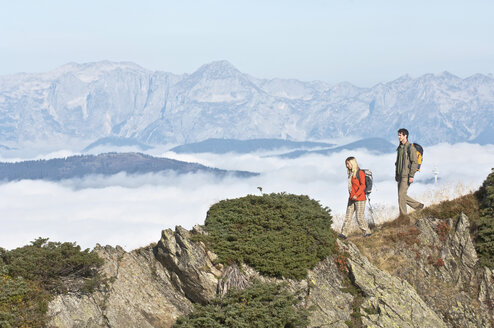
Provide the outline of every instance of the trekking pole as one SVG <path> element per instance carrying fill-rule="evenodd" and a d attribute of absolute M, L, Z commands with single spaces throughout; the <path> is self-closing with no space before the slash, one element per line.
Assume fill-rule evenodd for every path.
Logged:
<path fill-rule="evenodd" d="M 375 227 L 374 214 L 372 206 L 370 201 L 370 197 L 368 195 L 367 197 L 368 199 L 369 211 L 371 215 L 370 214 L 369 226 L 371 229 Z"/>

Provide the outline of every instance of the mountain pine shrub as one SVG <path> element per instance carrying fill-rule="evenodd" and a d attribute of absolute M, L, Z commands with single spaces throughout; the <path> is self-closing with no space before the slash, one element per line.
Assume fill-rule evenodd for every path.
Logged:
<path fill-rule="evenodd" d="M 494 269 L 494 168 L 475 195 L 480 202 L 480 217 L 476 223 L 475 242 L 475 246 L 481 265 L 484 265 Z"/>
<path fill-rule="evenodd" d="M 249 195 L 241 198 L 221 201 L 215 204 L 209 209 L 205 223 L 205 228 L 208 233 L 204 241 L 218 256 L 217 261 L 224 264 L 239 263 L 245 263 L 251 266 L 261 273 L 268 276 L 301 279 L 307 276 L 307 270 L 312 268 L 323 259 L 335 252 L 335 232 L 331 229 L 332 219 L 329 208 L 323 208 L 318 201 L 313 200 L 306 196 L 281 193 L 273 193 L 260 196 Z"/>
<path fill-rule="evenodd" d="M 252 286 L 242 290 L 233 289 L 228 291 L 225 297 L 214 299 L 209 305 L 202 305 L 196 304 L 192 313 L 178 318 L 174 328 L 220 328 L 224 327 L 251 328 L 263 328 L 267 327 L 278 328 L 285 328 L 306 327 L 308 324 L 308 312 L 304 309 L 296 305 L 300 302 L 295 295 L 289 292 L 280 284 L 255 282 Z"/>
<path fill-rule="evenodd" d="M 45 327 L 47 322 L 46 313 L 48 309 L 48 304 L 54 294 L 67 291 L 67 285 L 71 284 L 71 290 L 75 288 L 81 290 L 87 287 L 83 282 L 98 280 L 99 276 L 94 269 L 102 265 L 104 261 L 95 254 L 87 249 L 82 251 L 80 246 L 70 243 L 48 242 L 48 238 L 38 238 L 30 244 L 10 251 L 0 248 L 0 327 Z M 79 285 L 73 281 L 82 281 Z"/>

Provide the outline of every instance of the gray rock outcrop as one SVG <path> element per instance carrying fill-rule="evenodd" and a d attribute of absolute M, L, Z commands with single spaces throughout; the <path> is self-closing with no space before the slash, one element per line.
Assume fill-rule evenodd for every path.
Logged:
<path fill-rule="evenodd" d="M 340 251 L 345 254 L 345 261 L 335 261 L 336 257 L 328 257 L 309 271 L 306 279 L 301 281 L 283 279 L 289 289 L 297 295 L 303 306 L 311 309 L 309 327 L 346 327 L 356 320 L 364 327 L 490 327 L 493 319 L 492 306 L 494 302 L 494 272 L 487 268 L 480 268 L 469 232 L 468 217 L 462 216 L 444 221 L 431 218 L 418 220 L 396 243 L 372 251 L 372 255 L 349 241 L 339 242 Z M 191 312 L 195 303 L 206 304 L 215 297 L 225 295 L 230 288 L 244 288 L 250 285 L 253 278 L 264 281 L 275 281 L 276 279 L 261 276 L 257 271 L 245 265 L 223 266 L 215 263 L 216 256 L 201 242 L 193 238 L 193 234 L 205 234 L 199 226 L 190 231 L 178 227 L 174 230 L 164 230 L 158 244 L 127 252 L 120 247 L 98 246 L 94 250 L 106 261 L 100 271 L 108 280 L 91 294 L 70 293 L 56 296 L 49 306 L 52 327 L 172 327 L 177 317 Z M 393 260 L 393 265 L 384 266 L 377 258 Z M 379 238 L 377 233 L 370 238 Z M 406 243 L 408 234 L 412 236 Z"/>
<path fill-rule="evenodd" d="M 469 231 L 470 227 L 469 220 L 466 215 L 462 214 L 456 217 L 444 220 L 436 219 L 431 217 L 417 220 L 413 226 L 404 227 L 397 233 L 396 242 L 392 243 L 393 235 L 387 231 L 377 237 L 388 241 L 386 247 L 374 247 L 370 250 L 363 250 L 371 262 L 375 264 L 383 270 L 408 282 L 431 309 L 450 327 L 491 327 L 494 320 L 491 309 L 493 304 L 492 271 L 487 268 L 481 268 L 477 256 Z"/>
<path fill-rule="evenodd" d="M 177 227 L 174 233 L 171 229 L 163 230 L 161 239 L 158 244 L 154 249 L 155 256 L 169 272 L 173 285 L 180 293 L 185 295 L 189 299 L 194 302 L 205 304 L 216 296 L 218 280 L 222 275 L 221 266 L 215 267 L 212 262 L 216 256 L 214 253 L 207 251 L 203 243 L 195 243 L 191 241 L 189 232 L 181 227 Z"/>
<path fill-rule="evenodd" d="M 174 288 L 169 271 L 155 258 L 152 247 L 141 248 L 128 253 L 118 246 L 114 248 L 109 246 L 102 247 L 98 246 L 94 250 L 106 261 L 101 270 L 108 279 L 105 285 L 90 295 L 79 295 L 75 294 L 59 295 L 50 303 L 49 312 L 52 327 L 171 327 L 179 315 L 189 312 L 192 308 L 192 302 Z"/>
<path fill-rule="evenodd" d="M 362 255 L 354 245 L 349 244 L 347 250 L 350 255 L 349 261 L 350 269 L 350 275 L 354 283 L 363 291 L 365 298 L 361 306 L 362 322 L 365 326 L 374 327 L 425 327 L 436 328 L 447 327 L 437 314 L 424 302 L 414 288 L 406 281 L 398 277 L 393 277 L 388 273 L 378 269 L 373 265 L 369 261 L 366 257 Z"/>

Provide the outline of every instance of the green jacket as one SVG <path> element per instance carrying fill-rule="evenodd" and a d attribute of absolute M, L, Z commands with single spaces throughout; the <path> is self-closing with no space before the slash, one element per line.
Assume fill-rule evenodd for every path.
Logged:
<path fill-rule="evenodd" d="M 400 144 L 397 149 L 397 159 L 395 163 L 395 176 L 397 180 L 400 178 L 407 178 L 414 177 L 414 175 L 417 171 L 418 167 L 418 160 L 416 150 L 414 146 L 407 141 L 404 145 Z M 399 154 L 400 154 L 400 148 L 401 146 L 403 151 L 402 154 L 402 160 L 400 161 Z M 403 166 L 399 167 L 400 162 Z"/>

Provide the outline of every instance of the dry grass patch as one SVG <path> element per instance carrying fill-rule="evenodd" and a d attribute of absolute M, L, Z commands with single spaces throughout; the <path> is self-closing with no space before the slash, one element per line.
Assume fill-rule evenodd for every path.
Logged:
<path fill-rule="evenodd" d="M 457 217 L 462 212 L 467 215 L 472 222 L 476 222 L 479 218 L 480 208 L 479 201 L 472 192 L 468 194 L 457 198 L 456 199 L 443 201 L 438 204 L 431 205 L 418 212 L 412 213 L 420 217 L 432 217 L 440 219 L 444 219 Z"/>
<path fill-rule="evenodd" d="M 365 238 L 358 236 L 350 238 L 364 255 L 375 265 L 381 269 L 391 273 L 396 272 L 400 266 L 406 265 L 408 259 L 400 255 L 400 250 L 409 249 L 416 252 L 418 258 L 420 255 L 419 248 L 423 246 L 418 238 L 420 231 L 414 224 L 419 219 L 432 217 L 440 219 L 454 218 L 463 212 L 470 218 L 472 231 L 476 229 L 480 211 L 478 198 L 472 193 L 465 195 L 452 200 L 446 200 L 411 213 L 407 215 L 400 215 L 395 220 L 386 222 L 376 227 L 372 236 Z M 441 239 L 444 240 L 449 228 L 444 223 L 439 226 L 437 231 Z M 441 266 L 441 261 L 434 261 L 434 264 Z"/>
<path fill-rule="evenodd" d="M 421 244 L 417 237 L 421 232 L 408 221 L 408 222 L 401 218 L 396 222 L 389 222 L 378 227 L 370 237 L 354 237 L 350 239 L 371 262 L 380 269 L 388 272 L 392 274 L 401 267 L 406 266 L 408 259 L 398 251 L 402 248 L 411 248 Z"/>

